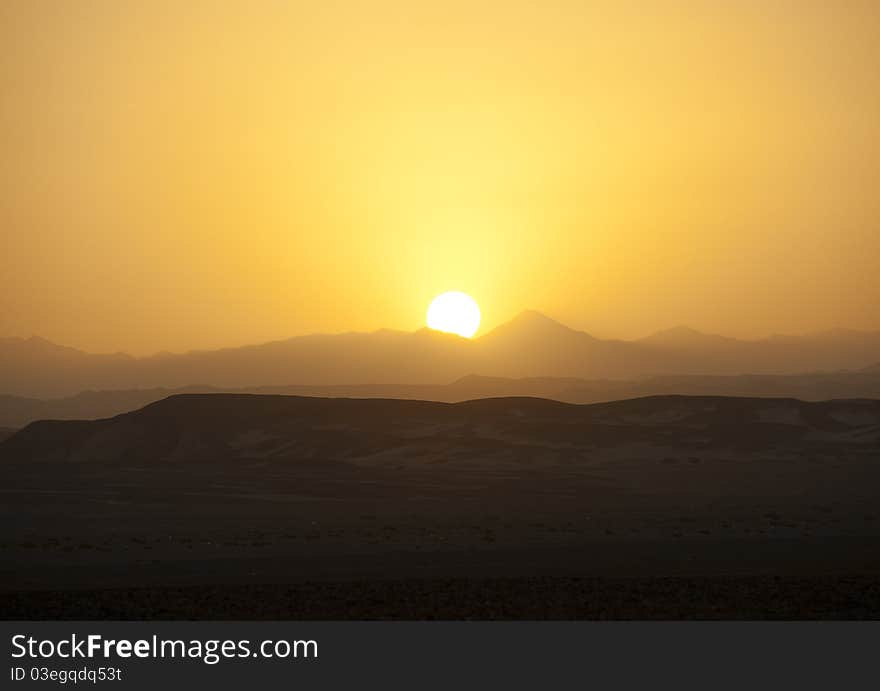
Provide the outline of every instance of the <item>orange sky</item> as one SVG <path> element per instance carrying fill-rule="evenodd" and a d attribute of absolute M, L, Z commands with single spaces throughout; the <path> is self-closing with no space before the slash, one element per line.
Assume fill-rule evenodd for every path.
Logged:
<path fill-rule="evenodd" d="M 256 342 L 316 331 L 418 329 L 430 298 L 446 290 L 465 290 L 480 302 L 483 331 L 529 307 L 601 336 L 633 337 L 683 322 L 708 331 L 747 336 L 832 327 L 879 329 L 880 279 L 880 4 L 874 1 L 767 1 L 515 2 L 508 0 L 347 2 L 6 0 L 0 4 L 0 234 L 0 335 L 38 335 L 90 350 L 143 353 Z"/>

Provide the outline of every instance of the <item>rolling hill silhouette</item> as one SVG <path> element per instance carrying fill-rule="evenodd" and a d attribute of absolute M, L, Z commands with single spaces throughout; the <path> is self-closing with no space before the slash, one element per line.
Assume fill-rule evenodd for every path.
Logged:
<path fill-rule="evenodd" d="M 204 386 L 97 391 L 86 391 L 72 396 L 55 399 L 38 399 L 0 394 L 0 426 L 19 428 L 39 419 L 92 419 L 109 417 L 136 409 L 176 394 L 197 393 L 233 393 L 276 394 L 321 397 L 379 398 L 457 402 L 482 398 L 519 396 L 536 397 L 571 403 L 592 403 L 658 395 L 682 395 L 796 398 L 808 401 L 861 398 L 880 399 L 880 370 L 868 370 L 791 375 L 689 375 L 652 377 L 638 380 L 594 380 L 554 377 L 509 378 L 468 375 L 447 384 L 304 385 L 228 388 Z"/>
<path fill-rule="evenodd" d="M 0 443 L 0 541 L 13 568 L 0 570 L 0 602 L 17 617 L 275 617 L 522 617 L 709 617 L 856 618 L 876 615 L 880 548 L 876 535 L 879 477 L 880 401 L 850 400 L 807 402 L 790 399 L 661 396 L 586 405 L 519 397 L 448 403 L 407 400 L 322 398 L 234 394 L 187 394 L 173 396 L 132 412 L 97 421 L 36 421 Z M 611 607 L 596 602 L 596 592 L 607 593 Z"/>
<path fill-rule="evenodd" d="M 558 449 L 571 458 L 609 446 L 628 446 L 642 443 L 725 453 L 733 449 L 781 450 L 839 445 L 874 448 L 880 440 L 880 401 L 858 400 L 807 402 L 790 399 L 660 396 L 588 405 L 576 405 L 536 398 L 494 398 L 450 404 L 415 400 L 326 398 L 237 394 L 180 394 L 112 418 L 93 421 L 41 421 L 32 423 L 0 444 L 0 455 L 31 461 L 222 461 L 232 459 L 279 459 L 379 463 L 405 450 L 406 462 L 420 463 L 451 450 L 464 458 L 473 450 L 475 463 L 491 463 L 496 454 L 507 458 L 512 449 L 529 461 L 537 449 Z"/>

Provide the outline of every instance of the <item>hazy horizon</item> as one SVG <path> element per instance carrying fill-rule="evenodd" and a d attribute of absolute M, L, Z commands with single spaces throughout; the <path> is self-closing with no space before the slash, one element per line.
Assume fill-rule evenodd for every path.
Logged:
<path fill-rule="evenodd" d="M 880 199 L 875 191 L 880 165 L 880 100 L 877 95 L 879 5 L 873 2 L 800 3 L 794 13 L 786 3 L 671 0 L 647 3 L 401 2 L 271 3 L 228 0 L 208 4 L 10 1 L 0 6 L 0 85 L 8 96 L 0 107 L 0 140 L 4 153 L 0 199 L 0 333 L 41 336 L 91 352 L 178 352 L 276 340 L 304 333 L 420 328 L 430 299 L 443 291 L 464 290 L 481 305 L 484 334 L 528 305 L 598 337 L 635 338 L 681 323 L 709 333 L 751 337 L 834 328 L 879 329 L 875 307 L 880 301 Z"/>
<path fill-rule="evenodd" d="M 384 332 L 393 332 L 407 334 L 413 334 L 423 331 L 435 333 L 442 337 L 460 339 L 465 341 L 476 340 L 490 333 L 496 328 L 505 325 L 526 314 L 536 314 L 578 332 L 583 333 L 601 340 L 614 341 L 637 341 L 681 329 L 692 331 L 705 336 L 713 336 L 744 341 L 761 341 L 778 337 L 802 338 L 837 332 L 866 333 L 880 332 L 880 328 L 855 329 L 845 326 L 833 326 L 826 328 L 784 333 L 780 332 L 742 336 L 725 333 L 717 333 L 695 327 L 689 324 L 677 324 L 646 333 L 626 338 L 575 327 L 539 310 L 531 309 L 524 309 L 490 328 L 482 328 L 472 339 L 451 334 L 438 332 L 424 325 L 417 326 L 413 329 L 401 329 L 385 326 L 381 326 L 374 329 L 330 331 L 306 331 L 264 341 L 246 340 L 209 347 L 198 346 L 181 350 L 162 349 L 155 351 L 140 352 L 121 349 L 93 350 L 70 343 L 59 341 L 40 333 L 24 334 L 0 334 L 0 340 L 23 340 L 38 339 L 60 346 L 71 348 L 92 354 L 124 354 L 139 358 L 165 354 L 184 354 L 192 352 L 232 349 L 290 340 L 312 336 L 339 336 L 349 334 L 362 334 L 366 335 Z"/>

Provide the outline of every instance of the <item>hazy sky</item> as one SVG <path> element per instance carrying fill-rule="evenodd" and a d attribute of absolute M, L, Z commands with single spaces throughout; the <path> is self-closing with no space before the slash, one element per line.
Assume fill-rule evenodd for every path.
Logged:
<path fill-rule="evenodd" d="M 430 297 L 447 289 L 468 291 L 483 307 L 483 332 L 527 307 L 599 335 L 632 337 L 681 323 L 731 335 L 760 335 L 831 327 L 880 328 L 880 4 L 876 0 L 519 2 L 507 0 L 349 2 L 125 0 L 4 0 L 0 5 L 0 335 L 39 335 L 88 350 L 146 352 L 242 344 L 310 332 L 421 327 Z"/>

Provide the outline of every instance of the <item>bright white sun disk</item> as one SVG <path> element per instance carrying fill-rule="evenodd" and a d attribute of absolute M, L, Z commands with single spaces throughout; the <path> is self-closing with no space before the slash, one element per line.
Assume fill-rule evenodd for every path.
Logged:
<path fill-rule="evenodd" d="M 453 291 L 441 294 L 432 301 L 427 312 L 427 324 L 429 328 L 458 335 L 467 338 L 472 337 L 479 327 L 481 316 L 479 307 L 473 298 L 463 292 Z"/>

